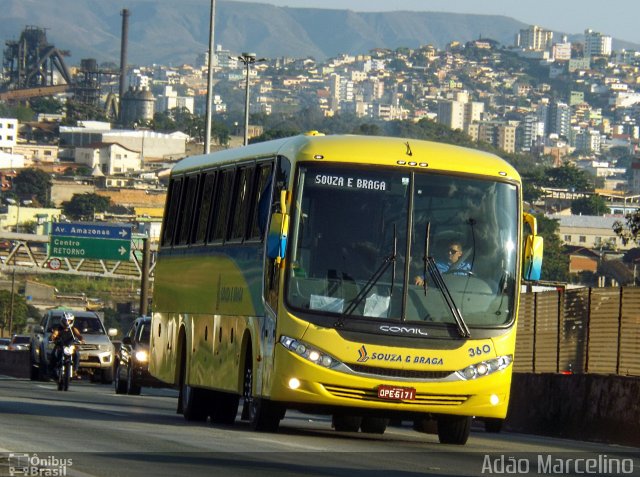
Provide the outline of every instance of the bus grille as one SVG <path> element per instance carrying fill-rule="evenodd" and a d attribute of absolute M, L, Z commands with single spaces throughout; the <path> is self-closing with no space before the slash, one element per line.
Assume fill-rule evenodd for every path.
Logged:
<path fill-rule="evenodd" d="M 378 398 L 376 389 L 352 388 L 323 384 L 323 387 L 331 394 L 336 397 L 356 400 L 361 401 L 388 402 L 403 402 L 413 404 L 429 406 L 447 406 L 451 407 L 461 405 L 470 397 L 467 395 L 444 395 L 420 393 L 416 393 L 415 399 L 410 401 L 393 401 Z"/>
<path fill-rule="evenodd" d="M 99 346 L 95 344 L 79 344 L 78 347 L 81 351 L 87 351 L 98 350 L 99 348 Z"/>
<path fill-rule="evenodd" d="M 451 375 L 453 371 L 427 371 L 411 370 L 393 369 L 378 367 L 367 366 L 359 364 L 346 364 L 350 369 L 356 372 L 366 374 L 370 374 L 382 376 L 402 378 L 425 379 L 442 379 Z"/>

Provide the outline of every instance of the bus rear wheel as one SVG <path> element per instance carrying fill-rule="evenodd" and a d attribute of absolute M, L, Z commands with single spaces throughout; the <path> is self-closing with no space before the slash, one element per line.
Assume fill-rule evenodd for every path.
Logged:
<path fill-rule="evenodd" d="M 206 392 L 205 390 L 193 387 L 186 384 L 183 384 L 180 395 L 182 406 L 182 411 L 184 418 L 188 421 L 206 421 L 208 414 L 206 404 Z"/>
<path fill-rule="evenodd" d="M 467 442 L 470 432 L 472 417 L 467 416 L 441 415 L 437 419 L 437 423 L 439 442 L 445 444 L 463 445 Z"/>
<path fill-rule="evenodd" d="M 212 397 L 209 412 L 211 418 L 211 422 L 216 424 L 231 425 L 235 422 L 236 415 L 238 410 L 239 402 L 239 396 L 236 394 L 212 391 L 213 396 Z"/>

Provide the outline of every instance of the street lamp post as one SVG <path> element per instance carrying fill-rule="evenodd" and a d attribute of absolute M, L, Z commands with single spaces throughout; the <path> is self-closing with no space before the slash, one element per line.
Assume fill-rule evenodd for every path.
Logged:
<path fill-rule="evenodd" d="M 248 145 L 248 137 L 249 115 L 249 85 L 250 65 L 258 62 L 265 61 L 265 58 L 256 59 L 256 53 L 243 53 L 237 57 L 245 66 L 246 75 L 245 94 L 245 104 L 244 119 L 245 123 L 244 128 L 244 146 Z"/>
<path fill-rule="evenodd" d="M 17 258 L 17 253 L 15 249 L 13 252 L 13 262 L 12 279 L 10 300 L 9 321 L 8 325 L 9 331 L 9 335 L 12 335 L 12 331 L 14 318 L 15 285 L 15 279 L 17 264 L 16 262 Z M 7 198 L 6 201 L 12 204 L 17 205 L 16 224 L 16 233 L 20 232 L 19 231 L 19 221 L 20 209 L 21 201 L 23 205 L 28 205 L 32 204 L 32 200 L 23 200 L 23 201 Z"/>

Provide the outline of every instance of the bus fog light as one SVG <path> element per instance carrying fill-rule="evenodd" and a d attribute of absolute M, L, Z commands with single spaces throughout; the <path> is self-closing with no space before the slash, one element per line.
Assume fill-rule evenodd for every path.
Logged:
<path fill-rule="evenodd" d="M 299 388 L 301 384 L 298 378 L 291 378 L 288 383 L 289 388 L 293 390 L 295 390 Z"/>
<path fill-rule="evenodd" d="M 493 394 L 490 397 L 490 404 L 495 406 L 499 404 L 500 403 L 500 399 L 497 395 Z"/>

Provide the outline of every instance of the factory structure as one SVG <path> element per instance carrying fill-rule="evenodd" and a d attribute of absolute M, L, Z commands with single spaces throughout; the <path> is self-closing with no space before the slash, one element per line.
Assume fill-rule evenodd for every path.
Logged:
<path fill-rule="evenodd" d="M 95 107 L 104 108 L 107 118 L 123 126 L 144 122 L 153 118 L 155 99 L 147 88 L 126 88 L 128 46 L 129 12 L 126 8 L 121 11 L 122 19 L 120 68 L 101 68 L 94 58 L 81 59 L 79 67 L 70 69 L 64 59 L 70 55 L 69 51 L 58 49 L 47 40 L 46 30 L 35 26 L 27 26 L 22 32 L 18 40 L 6 41 L 3 57 L 4 84 L 0 84 L 0 100 L 25 102 L 33 98 L 63 93 L 71 95 L 77 102 Z"/>

